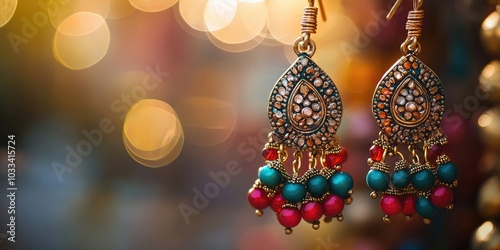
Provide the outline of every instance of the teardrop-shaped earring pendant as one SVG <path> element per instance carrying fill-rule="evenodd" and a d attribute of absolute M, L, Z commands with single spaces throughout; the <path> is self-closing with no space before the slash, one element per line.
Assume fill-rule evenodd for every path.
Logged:
<path fill-rule="evenodd" d="M 444 113 L 444 94 L 442 84 L 437 75 L 414 55 L 410 54 L 401 58 L 387 71 L 378 84 L 375 90 L 373 98 L 373 114 L 378 124 L 392 142 L 407 144 L 413 144 L 421 142 L 430 136 L 432 132 L 438 130 L 442 118 Z"/>
<path fill-rule="evenodd" d="M 270 95 L 268 106 L 268 112 L 271 126 L 274 131 L 274 141 L 285 144 L 288 147 L 302 151 L 309 151 L 316 154 L 335 146 L 334 141 L 335 133 L 340 125 L 342 113 L 342 103 L 337 89 L 330 77 L 305 54 L 301 54 L 298 58 L 276 83 Z"/>

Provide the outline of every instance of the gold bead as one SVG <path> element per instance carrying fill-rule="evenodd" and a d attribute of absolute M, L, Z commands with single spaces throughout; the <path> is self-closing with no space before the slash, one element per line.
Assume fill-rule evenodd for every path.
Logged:
<path fill-rule="evenodd" d="M 348 195 L 350 195 L 350 196 L 354 194 L 354 191 L 352 189 L 348 191 Z"/>
<path fill-rule="evenodd" d="M 350 205 L 353 201 L 353 198 L 351 197 L 349 197 L 345 199 L 345 203 L 346 205 Z"/>
<path fill-rule="evenodd" d="M 451 203 L 447 205 L 446 208 L 446 209 L 451 210 L 454 208 L 454 204 L 452 203 Z"/>
<path fill-rule="evenodd" d="M 500 56 L 500 13 L 497 11 L 492 12 L 483 22 L 481 26 L 481 40 L 486 51 L 493 56 Z"/>
<path fill-rule="evenodd" d="M 373 191 L 372 193 L 371 191 L 370 197 L 374 199 L 376 199 L 378 196 L 377 192 Z"/>
<path fill-rule="evenodd" d="M 393 157 L 394 155 L 394 153 L 393 152 L 389 152 L 388 155 L 388 156 Z"/>
<path fill-rule="evenodd" d="M 423 220 L 424 224 L 428 225 L 431 224 L 431 219 L 425 218 Z"/>
<path fill-rule="evenodd" d="M 337 165 L 336 167 L 335 165 L 335 170 L 339 172 L 340 171 L 342 170 L 342 166 L 341 165 Z"/>
<path fill-rule="evenodd" d="M 385 215 L 383 218 L 384 223 L 389 224 L 390 224 L 391 220 L 389 216 L 390 215 Z"/>
<path fill-rule="evenodd" d="M 485 92 L 485 97 L 492 101 L 496 101 L 496 102 L 500 101 L 500 61 L 494 60 L 488 64 L 484 67 L 479 77 L 479 87 Z"/>
<path fill-rule="evenodd" d="M 337 221 L 341 222 L 345 219 L 344 218 L 342 214 L 338 214 L 340 215 L 337 215 Z"/>
<path fill-rule="evenodd" d="M 318 230 L 320 226 L 320 222 L 319 221 L 315 221 L 314 223 L 313 221 L 312 227 L 314 230 Z"/>
<path fill-rule="evenodd" d="M 496 106 L 486 111 L 480 116 L 478 120 L 478 124 L 480 129 L 479 131 L 480 137 L 486 146 L 492 149 L 500 149 L 500 106 Z"/>
<path fill-rule="evenodd" d="M 500 177 L 494 175 L 484 182 L 480 188 L 478 200 L 478 209 L 481 215 L 487 218 L 496 218 L 500 217 Z"/>
<path fill-rule="evenodd" d="M 372 166 L 374 162 L 371 158 L 368 158 L 367 163 L 369 166 Z"/>
<path fill-rule="evenodd" d="M 263 211 L 259 210 L 256 210 L 255 212 L 257 216 L 261 217 L 263 215 Z"/>
<path fill-rule="evenodd" d="M 322 220 L 326 223 L 328 223 L 332 222 L 332 218 L 330 217 L 324 217 L 324 220 Z"/>
<path fill-rule="evenodd" d="M 288 236 L 289 235 L 294 231 L 290 228 L 285 228 L 285 232 Z"/>
<path fill-rule="evenodd" d="M 411 221 L 412 219 L 412 215 L 406 215 L 405 218 L 406 221 Z"/>

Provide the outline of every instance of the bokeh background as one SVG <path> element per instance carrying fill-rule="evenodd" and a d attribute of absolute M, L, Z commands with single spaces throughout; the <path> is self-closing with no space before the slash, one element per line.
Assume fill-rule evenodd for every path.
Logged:
<path fill-rule="evenodd" d="M 367 171 L 368 150 L 379 131 L 370 109 L 372 91 L 382 75 L 402 55 L 398 48 L 406 36 L 404 25 L 412 3 L 406 0 L 390 23 L 384 17 L 394 1 L 372 0 L 323 0 L 327 20 L 319 22 L 318 33 L 311 37 L 318 44 L 314 59 L 336 83 L 342 96 L 345 111 L 338 137 L 350 156 L 343 168 L 355 179 L 354 202 L 345 208 L 345 221 L 323 224 L 317 231 L 304 221 L 288 236 L 268 209 L 260 219 L 248 204 L 246 195 L 264 162 L 260 155 L 269 127 L 266 112 L 268 95 L 275 82 L 295 58 L 291 44 L 300 34 L 300 17 L 307 0 L 38 0 L 0 0 L 0 38 L 1 168 L 0 249 L 470 249 L 498 249 L 498 218 L 500 185 L 498 179 L 484 192 L 480 185 L 498 171 L 499 111 L 480 116 L 494 104 L 495 98 L 485 98 L 478 79 L 484 66 L 496 56 L 481 45 L 480 35 L 481 23 L 496 8 L 486 0 L 424 1 L 426 15 L 421 43 L 424 51 L 418 57 L 440 76 L 446 91 L 446 115 L 441 126 L 449 141 L 446 152 L 459 167 L 459 186 L 455 190 L 454 209 L 439 215 L 431 225 L 424 225 L 417 215 L 410 223 L 398 216 L 388 225 L 383 223 L 377 200 L 371 199 L 364 178 Z M 7 207 L 6 191 L 7 173 L 7 137 L 16 134 L 17 191 L 16 204 L 16 244 L 6 240 Z M 484 204 L 479 201 L 480 191 L 487 197 L 489 213 L 484 213 Z M 230 176 L 219 185 L 213 176 Z"/>

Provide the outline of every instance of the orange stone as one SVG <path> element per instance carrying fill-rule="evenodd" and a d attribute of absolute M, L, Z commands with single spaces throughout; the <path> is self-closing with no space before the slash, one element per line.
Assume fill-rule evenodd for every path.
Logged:
<path fill-rule="evenodd" d="M 390 125 L 390 120 L 386 119 L 384 120 L 383 121 L 383 126 L 386 127 Z"/>
<path fill-rule="evenodd" d="M 390 127 L 386 127 L 385 130 L 386 134 L 390 134 L 392 132 L 392 128 Z"/>
<path fill-rule="evenodd" d="M 437 100 L 441 99 L 441 96 L 438 94 L 434 96 L 434 99 Z"/>
<path fill-rule="evenodd" d="M 386 95 L 390 93 L 390 92 L 387 88 L 383 88 L 381 91 L 383 95 Z"/>
<path fill-rule="evenodd" d="M 386 106 L 382 103 L 378 103 L 377 107 L 380 109 L 382 109 Z"/>
<path fill-rule="evenodd" d="M 416 111 L 413 112 L 413 117 L 417 118 L 417 116 L 418 118 L 420 114 Z"/>
<path fill-rule="evenodd" d="M 414 69 L 417 69 L 418 67 L 418 63 L 416 62 L 415 61 L 412 65 Z"/>
<path fill-rule="evenodd" d="M 387 117 L 386 113 L 382 111 L 381 111 L 378 113 L 379 117 L 383 119 Z"/>
<path fill-rule="evenodd" d="M 408 61 L 407 60 L 404 64 L 404 68 L 406 69 L 410 69 L 411 65 L 412 64 Z"/>

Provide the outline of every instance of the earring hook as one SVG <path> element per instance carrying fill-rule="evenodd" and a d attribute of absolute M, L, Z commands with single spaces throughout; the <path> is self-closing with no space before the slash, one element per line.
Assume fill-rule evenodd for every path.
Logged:
<path fill-rule="evenodd" d="M 327 18 L 326 17 L 325 7 L 324 9 L 323 1 L 322 0 L 318 0 L 319 7 L 320 11 L 320 15 L 321 15 L 323 21 L 326 22 Z M 309 4 L 310 7 L 314 7 L 315 1 L 316 0 L 308 0 Z"/>
<path fill-rule="evenodd" d="M 397 0 L 389 12 L 386 17 L 386 19 L 391 20 L 397 10 L 400 6 L 403 1 L 404 0 Z M 413 0 L 413 9 L 415 10 L 419 10 L 423 4 L 423 0 Z"/>

